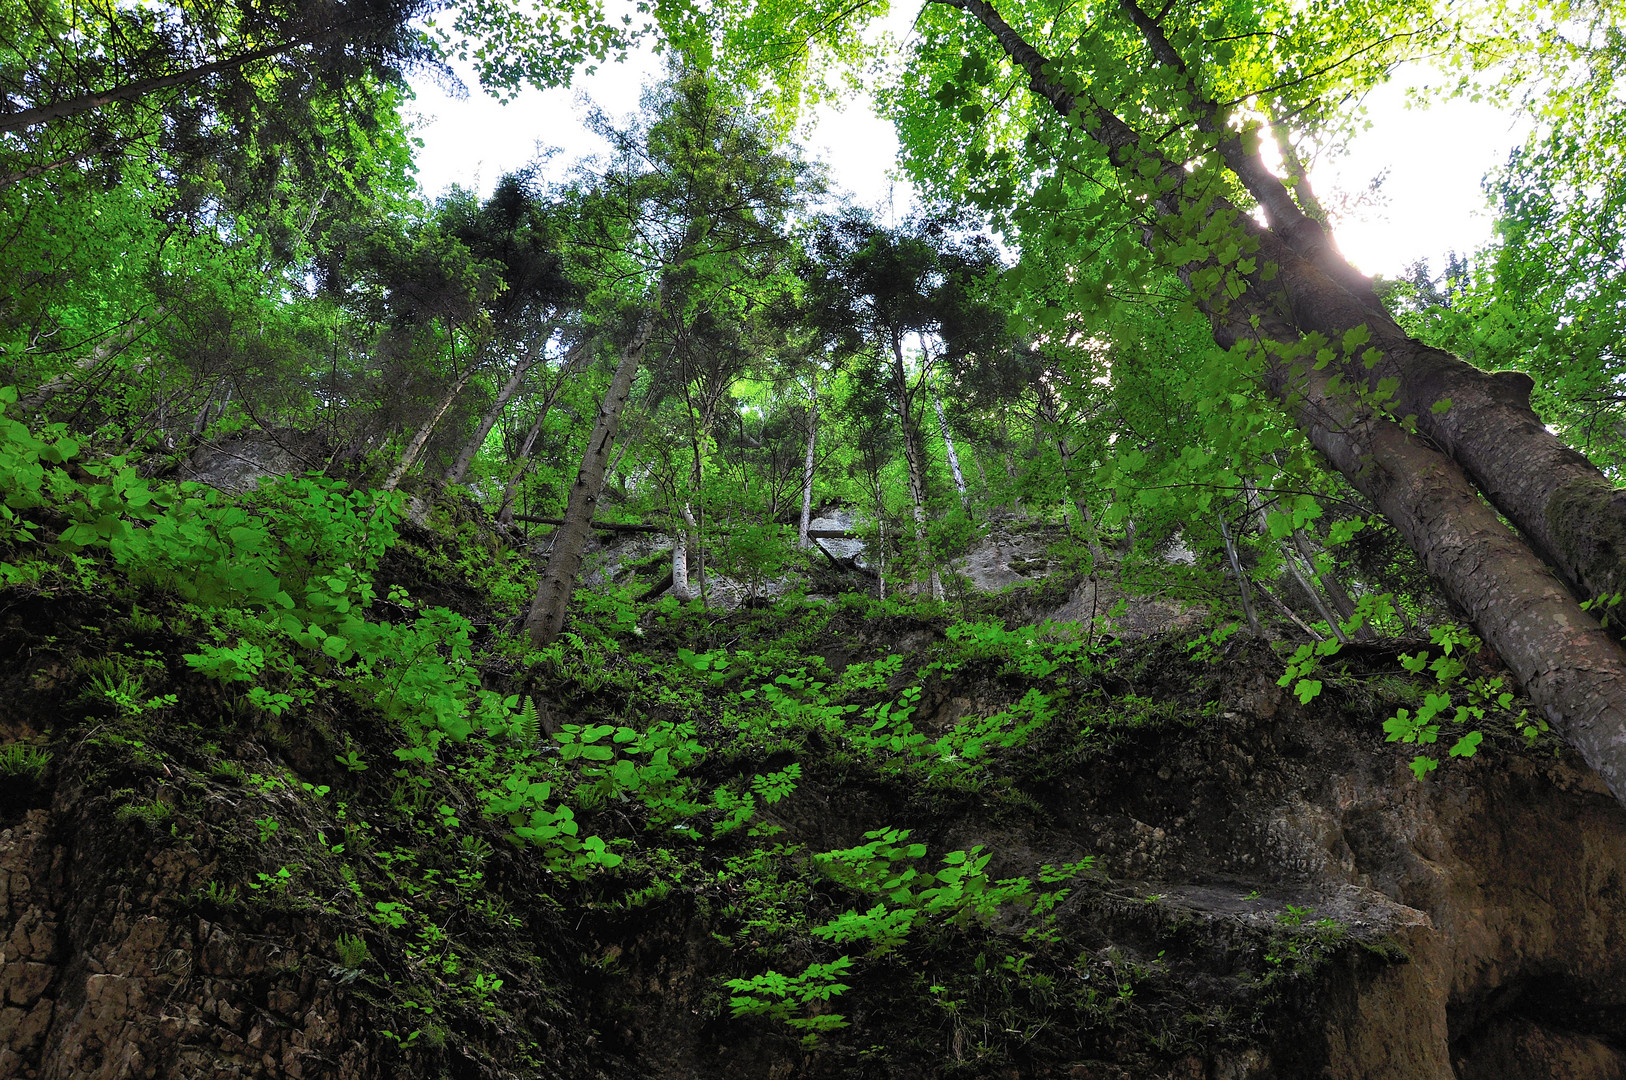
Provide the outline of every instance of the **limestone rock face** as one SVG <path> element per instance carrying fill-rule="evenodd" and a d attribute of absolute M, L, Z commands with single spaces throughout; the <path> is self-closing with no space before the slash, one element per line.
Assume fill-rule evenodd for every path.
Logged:
<path fill-rule="evenodd" d="M 333 451 L 323 436 L 286 430 L 254 431 L 218 442 L 205 443 L 175 470 L 177 479 L 203 483 L 233 495 L 253 491 L 261 481 L 323 468 L 331 459 Z"/>

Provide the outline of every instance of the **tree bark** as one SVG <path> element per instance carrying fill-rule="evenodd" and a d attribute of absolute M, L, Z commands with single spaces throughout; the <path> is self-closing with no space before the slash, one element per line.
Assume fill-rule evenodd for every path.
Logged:
<path fill-rule="evenodd" d="M 1268 229 L 1251 229 L 1278 239 L 1297 259 L 1264 249 L 1261 254 L 1279 264 L 1297 327 L 1322 333 L 1335 343 L 1355 327 L 1367 327 L 1381 358 L 1367 367 L 1364 349 L 1353 349 L 1341 358 L 1345 374 L 1376 391 L 1385 379 L 1399 379 L 1390 408 L 1395 417 L 1414 417 L 1419 432 L 1439 445 L 1579 594 L 1590 599 L 1626 589 L 1626 496 L 1588 460 L 1549 431 L 1529 405 L 1533 381 L 1521 372 L 1486 372 L 1408 336 L 1373 294 L 1370 281 L 1342 257 L 1327 230 L 1295 203 L 1286 186 L 1228 125 L 1224 109 L 1197 92 L 1195 77 L 1184 60 L 1134 0 L 1121 0 L 1126 13 L 1141 31 L 1158 61 L 1184 75 L 1205 129 L 1223 133 L 1218 145 L 1226 164 L 1265 211 Z"/>
<path fill-rule="evenodd" d="M 688 576 L 688 549 L 690 541 L 690 535 L 687 528 L 681 528 L 674 540 L 672 552 L 670 577 L 672 594 L 680 600 L 686 602 L 691 598 Z"/>
<path fill-rule="evenodd" d="M 545 397 L 515 459 L 510 477 L 505 487 L 497 518 L 499 525 L 509 525 L 514 519 L 513 506 L 521 483 L 528 469 L 531 455 L 551 407 L 569 376 L 589 353 L 597 338 L 588 338 L 580 343 L 568 353 Z"/>
<path fill-rule="evenodd" d="M 1291 406 L 1313 443 L 1404 535 L 1448 598 L 1462 610 L 1556 729 L 1604 779 L 1618 800 L 1626 804 L 1626 651 L 1592 619 L 1530 549 L 1479 496 L 1461 469 L 1442 453 L 1393 422 L 1362 407 L 1347 390 L 1335 393 L 1329 372 L 1273 364 L 1266 375 L 1272 391 Z"/>
<path fill-rule="evenodd" d="M 1284 228 L 1291 242 L 1235 213 L 1235 225 L 1259 244 L 1260 264 L 1276 263 L 1280 281 L 1273 286 L 1254 273 L 1240 302 L 1222 308 L 1199 295 L 1221 346 L 1264 339 L 1266 389 L 1287 408 L 1318 450 L 1404 534 L 1448 599 L 1461 608 L 1548 719 L 1626 804 L 1626 651 L 1589 616 L 1531 549 L 1552 557 L 1542 531 L 1552 500 L 1570 516 L 1553 515 L 1574 536 L 1578 529 L 1597 526 L 1602 536 L 1569 546 L 1571 556 L 1559 568 L 1572 582 L 1613 581 L 1617 575 L 1613 523 L 1626 518 L 1626 494 L 1616 493 L 1596 470 L 1549 435 L 1528 408 L 1529 379 L 1499 379 L 1383 329 L 1382 309 L 1311 264 L 1330 253 L 1319 226 L 1301 213 Z M 1418 436 L 1362 404 L 1348 389 L 1350 355 L 1340 367 L 1283 362 L 1272 346 L 1305 347 L 1304 330 L 1324 334 L 1369 323 L 1385 364 L 1398 364 L 1409 399 L 1431 405 L 1445 395 L 1454 398 L 1448 426 L 1425 421 L 1431 409 L 1417 411 Z M 985 0 L 939 0 L 971 13 L 1028 74 L 1032 88 L 1070 118 L 1078 114 L 1075 96 L 1046 72 L 1048 61 L 1004 22 Z M 1137 152 L 1139 135 L 1106 107 L 1087 105 L 1090 135 L 1107 148 L 1115 164 L 1126 166 Z M 1166 161 L 1162 170 L 1174 182 L 1156 204 L 1162 214 L 1181 210 L 1183 167 Z M 1481 500 L 1470 476 L 1533 543 L 1527 545 Z M 1298 209 L 1260 198 L 1268 213 Z"/>
<path fill-rule="evenodd" d="M 802 487 L 802 503 L 798 534 L 798 547 L 808 549 L 810 542 L 809 533 L 810 529 L 818 418 L 818 374 L 816 368 L 811 376 L 809 392 L 809 414 Z"/>
<path fill-rule="evenodd" d="M 683 524 L 675 543 L 673 567 L 674 581 L 677 581 L 678 565 L 678 548 L 683 549 L 683 587 L 681 593 L 674 584 L 674 590 L 684 601 L 692 598 L 688 581 L 688 553 L 691 546 L 695 548 L 695 564 L 700 587 L 700 596 L 704 605 L 706 598 L 705 594 L 706 582 L 703 554 L 699 548 L 699 526 L 689 505 L 683 503 L 680 516 Z"/>
<path fill-rule="evenodd" d="M 542 356 L 555 328 L 550 325 L 531 344 L 482 417 L 475 430 L 443 477 L 442 484 L 448 486 L 460 483 L 504 410 L 515 395 L 537 360 Z"/>
<path fill-rule="evenodd" d="M 951 431 L 947 423 L 944 409 L 939 396 L 933 388 L 931 392 L 940 430 L 945 446 L 947 460 L 963 509 L 970 512 L 970 504 L 965 481 L 959 462 Z"/>
<path fill-rule="evenodd" d="M 381 490 L 389 492 L 395 491 L 420 454 L 435 428 L 465 387 L 478 367 L 477 363 L 471 362 L 469 366 L 454 382 L 437 406 L 419 427 L 403 451 L 399 461 L 381 485 Z"/>
<path fill-rule="evenodd" d="M 1222 512 L 1218 519 L 1229 564 L 1239 586 L 1239 595 L 1244 616 L 1251 632 L 1257 635 L 1261 632 L 1261 627 L 1257 614 L 1253 605 L 1249 580 L 1241 565 L 1238 550 Z"/>
<path fill-rule="evenodd" d="M 916 430 L 912 421 L 912 410 L 903 360 L 901 334 L 894 329 L 890 334 L 893 360 L 894 403 L 900 421 L 906 461 L 915 532 L 921 558 L 927 560 L 931 568 L 929 582 L 930 595 L 933 600 L 943 600 L 943 589 L 941 579 L 930 550 L 926 523 L 924 466 Z"/>
<path fill-rule="evenodd" d="M 549 558 L 527 615 L 525 627 L 535 648 L 547 647 L 559 634 L 576 584 L 594 512 L 604 482 L 605 470 L 622 414 L 643 354 L 654 334 L 656 319 L 665 291 L 664 279 L 660 296 L 644 314 L 634 334 L 622 350 L 618 366 L 603 399 L 576 481 L 572 484 L 563 523 L 556 532 Z"/>

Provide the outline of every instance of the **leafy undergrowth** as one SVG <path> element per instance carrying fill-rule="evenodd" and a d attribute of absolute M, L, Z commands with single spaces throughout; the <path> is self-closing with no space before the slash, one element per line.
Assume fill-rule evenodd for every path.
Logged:
<path fill-rule="evenodd" d="M 394 501 L 313 476 L 286 480 L 236 503 L 208 489 L 150 484 L 121 462 L 84 466 L 60 431 L 37 437 L 5 422 L 4 639 L 3 816 L 43 807 L 96 822 L 109 851 L 174 848 L 197 865 L 193 889 L 169 902 L 230 926 L 265 929 L 299 920 L 327 950 L 305 959 L 377 1009 L 378 1034 L 418 1076 L 471 1057 L 500 1074 L 763 1075 L 772 1061 L 808 1074 L 878 1076 L 1066 1075 L 1079 1061 L 1106 1060 L 1148 1076 L 1192 1054 L 1246 1046 L 1308 1020 L 1316 970 L 1356 950 L 1337 925 L 1290 907 L 1267 929 L 1200 924 L 1115 880 L 1063 820 L 1079 777 L 1145 786 L 1146 748 L 1196 741 L 1236 685 L 1282 670 L 1269 646 L 1211 634 L 1194 641 L 1100 646 L 1064 626 L 1017 627 L 854 597 L 722 615 L 668 601 L 639 610 L 596 596 L 555 646 L 535 652 L 515 633 L 534 571 L 471 524 L 431 531 L 404 526 Z M 1357 665 L 1324 676 L 1330 701 L 1389 707 L 1415 692 L 1402 673 L 1375 677 Z"/>

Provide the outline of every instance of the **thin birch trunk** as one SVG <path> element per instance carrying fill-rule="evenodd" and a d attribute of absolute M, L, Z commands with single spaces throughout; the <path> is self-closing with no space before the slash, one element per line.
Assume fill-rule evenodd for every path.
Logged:
<path fill-rule="evenodd" d="M 452 465 L 443 477 L 442 484 L 448 486 L 460 483 L 489 436 L 491 431 L 537 361 L 544 353 L 547 343 L 551 338 L 556 327 L 550 325 L 535 339 L 500 390 Z"/>
<path fill-rule="evenodd" d="M 674 583 L 673 592 L 686 601 L 695 597 L 689 582 L 688 569 L 691 549 L 693 547 L 702 602 L 705 602 L 705 583 L 703 559 L 699 547 L 699 527 L 689 504 L 685 501 L 679 510 L 683 526 L 674 547 L 673 566 Z M 678 588 L 681 557 L 682 589 Z"/>
<path fill-rule="evenodd" d="M 1230 567 L 1239 584 L 1239 594 L 1244 617 L 1251 631 L 1257 635 L 1261 632 L 1259 620 L 1253 605 L 1249 581 L 1241 565 L 1237 548 L 1222 512 L 1218 519 Z"/>
<path fill-rule="evenodd" d="M 686 527 L 678 530 L 672 550 L 670 593 L 681 601 L 687 601 L 691 598 L 688 574 L 688 549 L 690 541 L 690 533 Z"/>
<path fill-rule="evenodd" d="M 947 423 L 945 412 L 940 398 L 934 389 L 931 393 L 939 426 L 945 446 L 947 460 L 963 509 L 970 512 L 970 502 L 964 477 L 961 468 L 950 428 Z"/>
<path fill-rule="evenodd" d="M 404 450 L 399 461 L 381 485 L 381 490 L 388 492 L 396 490 L 402 480 L 415 462 L 437 425 L 471 379 L 478 365 L 472 361 L 468 368 L 454 382 L 437 406 L 416 431 Z"/>
<path fill-rule="evenodd" d="M 809 393 L 809 417 L 802 486 L 802 503 L 798 534 L 798 546 L 806 550 L 810 544 L 808 533 L 810 529 L 818 418 L 818 374 L 816 368 L 811 377 Z"/>

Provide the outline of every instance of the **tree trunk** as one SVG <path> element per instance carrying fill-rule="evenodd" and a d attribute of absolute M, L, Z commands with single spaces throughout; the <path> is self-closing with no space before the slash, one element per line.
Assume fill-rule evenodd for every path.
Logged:
<path fill-rule="evenodd" d="M 0 116 L 0 133 L 9 133 L 94 111 L 106 105 L 134 100 L 159 90 L 199 81 L 213 74 L 234 69 L 255 61 L 277 56 L 309 43 L 313 37 L 306 35 L 168 75 L 138 80 L 109 90 L 90 93 L 48 105 L 18 111 Z"/>
<path fill-rule="evenodd" d="M 1335 394 L 1329 371 L 1292 371 L 1279 362 L 1266 370 L 1270 386 L 1279 398 L 1288 402 L 1313 443 L 1404 535 L 1442 590 L 1467 616 L 1557 730 L 1603 778 L 1619 801 L 1626 803 L 1626 652 L 1579 606 L 1574 597 L 1480 497 L 1460 468 L 1420 437 L 1409 435 L 1401 426 L 1362 407 L 1347 390 Z"/>
<path fill-rule="evenodd" d="M 556 532 L 547 564 L 526 617 L 525 627 L 535 648 L 544 648 L 559 635 L 576 583 L 597 502 L 604 480 L 606 467 L 625 404 L 644 353 L 654 333 L 657 313 L 666 288 L 663 280 L 661 295 L 643 316 L 631 340 L 623 347 L 617 368 L 605 394 L 576 479 L 570 492 L 563 523 Z"/>
<path fill-rule="evenodd" d="M 475 430 L 443 478 L 442 484 L 448 486 L 460 483 L 504 410 L 515 395 L 538 358 L 542 356 L 555 328 L 549 325 L 529 347 L 482 417 Z"/>
<path fill-rule="evenodd" d="M 454 382 L 437 406 L 416 431 L 404 450 L 399 461 L 381 485 L 381 490 L 388 492 L 396 490 L 402 480 L 415 462 L 439 422 L 471 379 L 479 364 L 471 362 L 468 368 Z"/>
<path fill-rule="evenodd" d="M 511 475 L 505 487 L 497 518 L 498 525 L 509 525 L 514 519 L 514 502 L 521 483 L 528 469 L 531 455 L 551 407 L 569 376 L 588 353 L 597 338 L 587 338 L 568 353 L 545 397 L 515 459 Z"/>
<path fill-rule="evenodd" d="M 970 512 L 970 503 L 964 478 L 961 469 L 950 429 L 947 423 L 944 408 L 939 397 L 934 388 L 931 393 L 939 426 L 946 450 L 946 457 L 963 509 Z"/>
<path fill-rule="evenodd" d="M 163 307 L 157 307 L 150 319 L 137 317 L 131 319 L 116 333 L 103 340 L 89 355 L 77 361 L 69 370 L 46 381 L 29 394 L 18 399 L 16 407 L 20 415 L 36 414 L 53 399 L 74 386 L 81 378 L 94 372 L 105 361 L 121 352 L 136 340 L 148 325 L 162 321 L 167 313 Z"/>
<path fill-rule="evenodd" d="M 1196 77 L 1153 20 L 1131 0 L 1121 0 L 1125 11 L 1146 39 L 1157 61 L 1183 75 L 1206 129 L 1221 133 L 1218 146 L 1226 164 L 1266 212 L 1267 228 L 1248 218 L 1240 224 L 1272 242 L 1259 253 L 1280 268 L 1280 286 L 1289 298 L 1297 329 L 1319 332 L 1338 344 L 1346 332 L 1365 325 L 1381 357 L 1368 367 L 1366 347 L 1338 351 L 1343 374 L 1377 391 L 1384 380 L 1399 379 L 1389 410 L 1395 417 L 1415 417 L 1417 430 L 1442 448 L 1580 596 L 1595 598 L 1626 589 L 1626 495 L 1585 458 L 1550 432 L 1530 407 L 1531 378 L 1519 372 L 1488 373 L 1408 336 L 1373 294 L 1370 281 L 1341 256 L 1327 231 L 1295 203 L 1284 183 L 1267 169 L 1257 150 L 1228 127 L 1226 109 L 1196 93 Z"/>
<path fill-rule="evenodd" d="M 895 330 L 890 334 L 893 357 L 894 404 L 900 421 L 906 461 L 915 532 L 921 558 L 927 560 L 931 568 L 929 581 L 930 595 L 933 600 L 941 600 L 943 596 L 942 582 L 930 549 L 926 524 L 924 464 L 918 442 L 918 434 L 912 422 L 909 394 L 903 360 L 901 335 Z"/>
<path fill-rule="evenodd" d="M 810 541 L 808 533 L 810 529 L 818 417 L 818 374 L 816 368 L 811 377 L 809 393 L 809 414 L 802 487 L 802 503 L 798 534 L 798 546 L 803 549 L 809 548 Z"/>
<path fill-rule="evenodd" d="M 1455 404 L 1430 421 L 1431 408 L 1395 410 L 1416 414 L 1419 436 L 1365 407 L 1347 388 L 1339 392 L 1333 379 L 1352 375 L 1348 364 L 1323 367 L 1286 363 L 1266 345 L 1265 383 L 1319 450 L 1406 538 L 1443 591 L 1468 617 L 1552 723 L 1626 804 L 1626 651 L 1595 622 L 1469 483 L 1470 475 L 1545 556 L 1558 530 L 1579 538 L 1560 570 L 1582 584 L 1616 579 L 1615 522 L 1626 516 L 1626 493 L 1618 493 L 1578 455 L 1557 443 L 1527 408 L 1529 379 L 1498 379 L 1382 329 L 1381 306 L 1359 297 L 1359 283 L 1341 282 L 1311 264 L 1312 258 L 1338 272 L 1319 225 L 1255 193 L 1270 214 L 1281 216 L 1289 241 L 1236 213 L 1236 226 L 1259 244 L 1259 266 L 1275 264 L 1279 280 L 1274 285 L 1255 272 L 1239 302 L 1223 308 L 1200 296 L 1221 347 L 1260 339 L 1284 347 L 1305 347 L 1302 333 L 1373 323 L 1375 344 L 1387 354 L 1377 366 L 1397 364 L 1408 399 L 1429 406 L 1449 395 Z M 1066 116 L 1074 115 L 1077 102 L 1070 90 L 1046 74 L 1047 60 L 998 17 L 985 0 L 942 0 L 973 14 L 1029 76 L 1032 87 Z M 1136 154 L 1140 136 L 1108 109 L 1086 104 L 1090 133 L 1122 167 Z M 1183 167 L 1165 162 L 1170 192 L 1156 201 L 1160 213 L 1173 214 L 1184 208 Z"/>
<path fill-rule="evenodd" d="M 1232 571 L 1238 582 L 1242 611 L 1250 630 L 1256 635 L 1262 632 L 1258 617 L 1253 605 L 1249 580 L 1241 565 L 1238 550 L 1222 512 L 1218 519 L 1227 556 Z"/>

